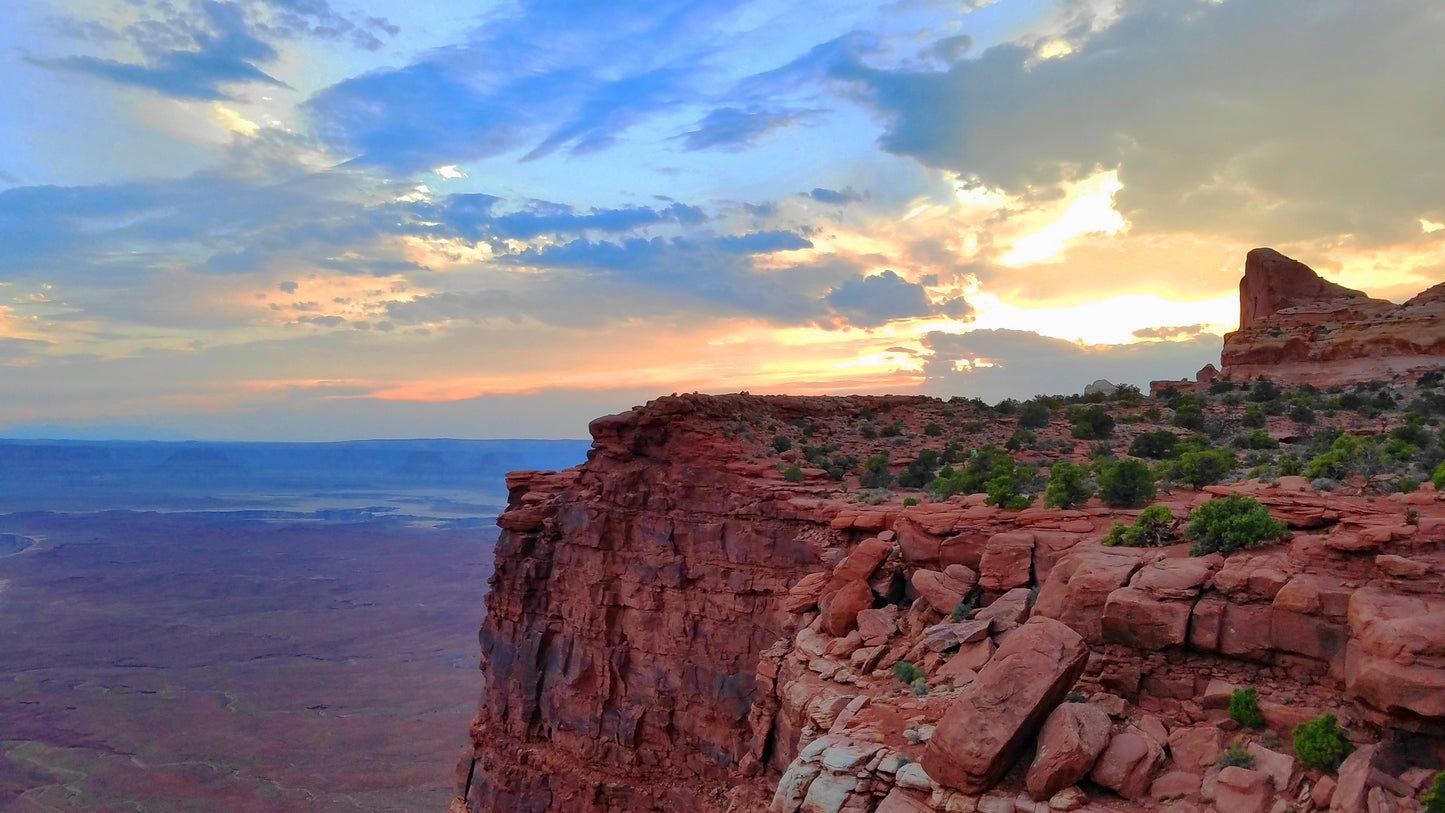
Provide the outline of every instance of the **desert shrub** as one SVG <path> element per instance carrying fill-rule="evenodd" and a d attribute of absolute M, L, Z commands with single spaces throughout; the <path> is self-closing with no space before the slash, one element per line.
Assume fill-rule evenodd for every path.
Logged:
<path fill-rule="evenodd" d="M 1260 450 L 1278 448 L 1280 442 L 1263 429 L 1256 429 L 1241 434 L 1235 438 L 1233 445 L 1238 448 Z"/>
<path fill-rule="evenodd" d="M 894 478 L 888 469 L 889 457 L 889 450 L 884 450 L 866 459 L 864 471 L 860 477 L 860 484 L 865 488 L 886 488 L 893 483 Z"/>
<path fill-rule="evenodd" d="M 1023 492 L 1027 479 L 1017 467 L 1007 474 L 992 478 L 986 482 L 985 489 L 987 496 L 986 503 L 1010 510 L 1019 510 L 1025 508 L 1033 502 L 1034 496 Z"/>
<path fill-rule="evenodd" d="M 1416 382 L 1416 386 L 1423 388 L 1433 388 L 1441 384 L 1445 377 L 1445 372 L 1438 370 L 1431 370 L 1421 375 Z"/>
<path fill-rule="evenodd" d="M 966 433 L 975 434 L 983 431 L 983 422 L 976 420 L 970 420 L 962 423 L 961 430 Z"/>
<path fill-rule="evenodd" d="M 1036 442 L 1036 437 L 1035 433 L 1028 429 L 1022 427 L 1017 429 L 1005 444 L 1005 448 L 1011 451 L 1014 451 L 1025 448 L 1032 448 Z"/>
<path fill-rule="evenodd" d="M 1175 446 L 1178 441 L 1177 435 L 1170 431 L 1161 429 L 1148 431 L 1136 435 L 1130 445 L 1127 452 L 1131 456 L 1154 459 L 1163 459 L 1175 456 Z"/>
<path fill-rule="evenodd" d="M 1307 404 L 1296 404 L 1290 410 L 1289 414 L 1292 420 L 1301 425 L 1311 425 L 1315 423 L 1316 419 L 1316 415 L 1313 409 Z"/>
<path fill-rule="evenodd" d="M 1252 383 L 1248 396 L 1249 400 L 1258 403 L 1267 402 L 1279 398 L 1282 392 L 1278 384 L 1264 376 L 1260 376 Z"/>
<path fill-rule="evenodd" d="M 906 507 L 917 505 L 919 501 L 916 497 L 910 497 L 906 497 L 903 501 L 903 506 Z"/>
<path fill-rule="evenodd" d="M 897 437 L 906 434 L 906 427 L 900 420 L 896 419 L 891 423 L 886 425 L 880 430 L 880 434 L 884 437 Z"/>
<path fill-rule="evenodd" d="M 1413 492 L 1419 488 L 1420 483 L 1416 478 L 1408 476 L 1402 476 L 1397 484 L 1398 490 L 1403 493 L 1409 493 Z"/>
<path fill-rule="evenodd" d="M 1020 405 L 1018 412 L 1018 426 L 1025 428 L 1041 428 L 1047 425 L 1051 416 L 1051 411 L 1049 405 L 1036 398 Z"/>
<path fill-rule="evenodd" d="M 1306 477 L 1313 478 L 1325 477 L 1339 479 L 1357 468 L 1363 451 L 1363 441 L 1355 436 L 1341 433 L 1331 443 L 1329 450 L 1315 455 L 1310 461 L 1303 472 Z"/>
<path fill-rule="evenodd" d="M 1230 392 L 1235 389 L 1233 382 L 1228 379 L 1216 379 L 1210 383 L 1209 393 L 1216 395 Z"/>
<path fill-rule="evenodd" d="M 1068 461 L 1059 461 L 1050 466 L 1050 477 L 1044 493 L 1044 502 L 1047 507 L 1056 508 L 1067 508 L 1086 501 L 1093 493 L 1094 489 L 1088 482 L 1088 468 Z"/>
<path fill-rule="evenodd" d="M 1216 765 L 1220 768 L 1231 767 L 1252 768 L 1254 764 L 1254 758 L 1240 741 L 1234 740 L 1221 752 Z"/>
<path fill-rule="evenodd" d="M 857 416 L 860 420 L 866 421 L 870 421 L 876 416 L 874 411 L 871 407 L 865 406 L 858 411 Z"/>
<path fill-rule="evenodd" d="M 1071 433 L 1074 438 L 1083 439 L 1100 439 L 1109 437 L 1112 433 L 1115 426 L 1115 420 L 1105 407 L 1096 404 L 1085 409 L 1071 409 L 1068 414 L 1069 419 L 1073 425 Z"/>
<path fill-rule="evenodd" d="M 925 425 L 924 430 L 925 435 L 933 437 L 941 436 L 942 432 L 942 426 L 935 422 L 930 422 Z"/>
<path fill-rule="evenodd" d="M 1296 476 L 1301 474 L 1303 469 L 1303 463 L 1298 456 L 1291 454 L 1284 454 L 1279 457 L 1276 462 L 1278 473 L 1282 476 Z"/>
<path fill-rule="evenodd" d="M 947 467 L 943 468 L 929 485 L 928 490 L 941 499 L 958 493 L 977 493 L 985 491 L 990 480 L 1015 474 L 1016 464 L 1011 455 L 994 445 L 988 444 L 972 452 L 959 468 Z"/>
<path fill-rule="evenodd" d="M 1437 490 L 1441 491 L 1445 491 L 1445 462 L 1441 462 L 1433 471 L 1431 477 L 1432 482 Z"/>
<path fill-rule="evenodd" d="M 1235 494 L 1213 498 L 1193 510 L 1184 535 L 1193 542 L 1189 554 L 1198 556 L 1216 552 L 1227 554 L 1282 536 L 1287 530 L 1286 524 L 1271 517 L 1266 507 L 1256 499 Z"/>
<path fill-rule="evenodd" d="M 912 682 L 912 693 L 916 696 L 921 697 L 927 695 L 928 691 L 927 683 L 925 677 L 919 677 Z"/>
<path fill-rule="evenodd" d="M 1139 387 L 1131 384 L 1119 384 L 1110 399 L 1126 406 L 1135 406 L 1142 402 L 1144 397 L 1142 392 Z"/>
<path fill-rule="evenodd" d="M 923 679 L 925 675 L 922 669 L 907 660 L 897 662 L 894 666 L 894 674 L 902 683 L 911 684 L 916 680 Z"/>
<path fill-rule="evenodd" d="M 771 443 L 772 447 L 776 452 L 781 453 L 790 450 L 793 445 L 792 440 L 786 436 L 782 435 L 775 435 L 772 439 Z"/>
<path fill-rule="evenodd" d="M 1257 404 L 1248 404 L 1241 419 L 1241 424 L 1247 428 L 1261 428 L 1265 425 L 1266 417 L 1262 408 Z"/>
<path fill-rule="evenodd" d="M 1229 701 L 1229 713 L 1232 719 L 1247 728 L 1261 728 L 1264 723 L 1263 715 L 1258 706 L 1258 690 L 1254 687 L 1247 687 L 1242 689 L 1237 689 L 1232 692 Z"/>
<path fill-rule="evenodd" d="M 1115 507 L 1142 507 L 1152 500 L 1156 493 L 1155 479 L 1145 462 L 1135 459 L 1118 459 L 1103 457 L 1097 459 L 1095 464 L 1100 495 L 1106 504 Z"/>
<path fill-rule="evenodd" d="M 1292 744 L 1297 756 L 1307 767 L 1332 771 L 1353 748 L 1345 738 L 1334 714 L 1326 713 L 1307 721 L 1296 725 L 1292 733 Z"/>
<path fill-rule="evenodd" d="M 1201 400 L 1195 394 L 1186 394 L 1178 397 L 1174 404 L 1175 413 L 1170 423 L 1176 426 L 1198 430 L 1204 423 Z"/>
<path fill-rule="evenodd" d="M 1136 518 L 1132 526 L 1116 521 L 1108 532 L 1101 540 L 1104 545 L 1111 546 L 1119 545 L 1135 547 L 1163 545 L 1177 537 L 1173 515 L 1167 507 L 1160 505 L 1154 505 L 1145 508 Z"/>
<path fill-rule="evenodd" d="M 1437 773 L 1429 784 L 1424 794 L 1420 797 L 1420 801 L 1427 813 L 1445 813 L 1445 771 Z"/>
<path fill-rule="evenodd" d="M 973 608 L 972 603 L 967 601 L 959 601 L 952 609 L 949 615 L 949 621 L 955 623 L 966 621 Z"/>
<path fill-rule="evenodd" d="M 898 476 L 897 481 L 900 487 L 907 488 L 922 488 L 932 481 L 941 463 L 942 454 L 936 450 L 924 449 L 919 454 Z"/>
<path fill-rule="evenodd" d="M 1234 468 L 1236 461 L 1234 452 L 1228 449 L 1217 449 L 1209 451 L 1190 452 L 1180 456 L 1175 479 L 1188 484 L 1198 489 L 1221 480 Z"/>
<path fill-rule="evenodd" d="M 878 431 L 876 427 L 873 423 L 864 421 L 858 428 L 858 431 L 861 436 L 871 439 L 877 437 Z"/>
<path fill-rule="evenodd" d="M 785 481 L 794 483 L 802 481 L 803 475 L 800 465 L 797 463 L 793 463 L 783 470 L 783 477 Z"/>

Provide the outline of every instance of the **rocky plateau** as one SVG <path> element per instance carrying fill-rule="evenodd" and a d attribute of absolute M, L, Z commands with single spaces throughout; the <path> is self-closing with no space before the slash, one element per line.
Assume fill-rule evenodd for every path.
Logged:
<path fill-rule="evenodd" d="M 453 813 L 582 813 L 662 811 L 809 813 L 1132 811 L 1242 813 L 1411 811 L 1445 760 L 1445 503 L 1427 478 L 1367 466 L 1329 480 L 1286 474 L 1280 454 L 1244 451 L 1264 447 L 1304 451 L 1312 436 L 1385 439 L 1404 426 L 1439 446 L 1443 396 L 1420 373 L 1445 365 L 1444 285 L 1397 306 L 1328 283 L 1283 255 L 1261 248 L 1248 255 L 1240 330 L 1227 337 L 1219 377 L 1200 383 L 1191 419 L 1184 401 L 1095 394 L 1113 418 L 1109 432 L 1084 442 L 1061 404 L 1022 441 L 1019 407 L 909 396 L 798 397 L 678 394 L 592 423 L 588 462 L 565 471 L 513 471 L 480 640 L 485 688 L 458 771 Z M 1231 553 L 1193 556 L 1183 541 L 1150 548 L 1104 544 L 1112 524 L 1140 513 L 1092 498 L 1067 508 L 1003 509 L 979 493 L 936 498 L 921 490 L 861 488 L 858 463 L 885 450 L 889 477 L 903 475 L 924 450 L 1002 445 L 1039 472 L 1108 451 L 1121 457 L 1143 433 L 1158 432 L 1236 442 L 1236 470 L 1211 484 L 1175 485 L 1154 498 L 1178 526 L 1202 503 L 1231 493 L 1255 498 L 1290 529 L 1283 539 Z M 1331 712 L 1347 736 L 1349 753 L 1330 767 L 1309 767 L 1291 744 L 1295 726 Z M 1229 709 L 1235 689 L 1257 689 L 1259 725 L 1243 725 Z M 1311 386 L 1266 399 L 1246 383 L 1258 376 Z M 1335 403 L 1352 394 L 1372 405 L 1354 409 Z M 1395 376 L 1393 385 L 1341 386 Z"/>

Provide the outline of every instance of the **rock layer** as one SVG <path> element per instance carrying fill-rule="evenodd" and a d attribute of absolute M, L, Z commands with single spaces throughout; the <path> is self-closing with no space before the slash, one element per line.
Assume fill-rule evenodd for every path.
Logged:
<path fill-rule="evenodd" d="M 1240 288 L 1241 313 L 1239 329 L 1224 336 L 1221 374 L 1238 382 L 1264 375 L 1281 382 L 1309 383 L 1319 387 L 1360 383 L 1392 376 L 1413 377 L 1426 370 L 1445 368 L 1445 282 L 1425 291 L 1400 306 L 1324 280 L 1307 266 L 1267 247 L 1250 250 Z"/>

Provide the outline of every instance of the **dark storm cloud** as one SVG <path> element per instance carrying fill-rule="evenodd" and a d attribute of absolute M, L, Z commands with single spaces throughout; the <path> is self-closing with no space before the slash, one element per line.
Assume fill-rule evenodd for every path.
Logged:
<path fill-rule="evenodd" d="M 1193 231 L 1275 244 L 1348 235 L 1361 244 L 1374 245 L 1420 236 L 1418 217 L 1445 220 L 1445 151 L 1439 150 L 1439 133 L 1445 132 L 1445 48 L 1445 16 L 1435 0 L 1389 0 L 1385 2 L 1261 0 L 1126 2 L 1116 23 L 1077 42 L 1071 55 L 1039 61 L 1030 49 L 1005 44 L 939 71 L 871 68 L 859 39 L 829 43 L 773 78 L 824 74 L 855 86 L 887 118 L 882 147 L 1022 195 L 1058 194 L 1058 184 L 1099 169 L 1117 169 L 1123 185 L 1115 204 L 1137 232 Z"/>
<path fill-rule="evenodd" d="M 931 301 L 923 285 L 909 282 L 890 269 L 877 274 L 849 280 L 828 293 L 826 303 L 852 325 L 860 327 L 877 327 L 891 320 L 941 314 L 965 321 L 972 319 L 973 309 L 962 296 L 939 305 Z"/>

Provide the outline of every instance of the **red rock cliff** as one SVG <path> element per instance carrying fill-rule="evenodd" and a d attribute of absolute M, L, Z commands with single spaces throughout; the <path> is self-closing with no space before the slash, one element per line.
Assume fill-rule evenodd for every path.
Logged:
<path fill-rule="evenodd" d="M 1316 386 L 1345 385 L 1398 376 L 1412 376 L 1429 369 L 1445 368 L 1445 284 L 1437 285 L 1400 306 L 1324 280 L 1307 266 L 1268 248 L 1257 248 L 1249 252 L 1240 288 L 1240 329 L 1225 336 L 1222 358 L 1222 375 L 1239 381 L 1265 375 L 1282 382 L 1310 383 Z"/>
<path fill-rule="evenodd" d="M 481 640 L 486 689 L 473 730 L 477 757 L 469 797 L 472 809 L 497 813 L 707 810 L 728 785 L 728 775 L 750 749 L 748 719 L 759 652 L 783 637 L 787 618 L 773 598 L 817 566 L 820 543 L 837 532 L 802 515 L 788 500 L 797 494 L 769 487 L 781 483 L 773 462 L 747 463 L 733 434 L 743 412 L 749 425 L 858 409 L 850 400 L 681 396 L 592 422 L 593 447 L 586 465 L 559 473 L 519 472 L 509 477 L 510 505 L 504 514 Z"/>

